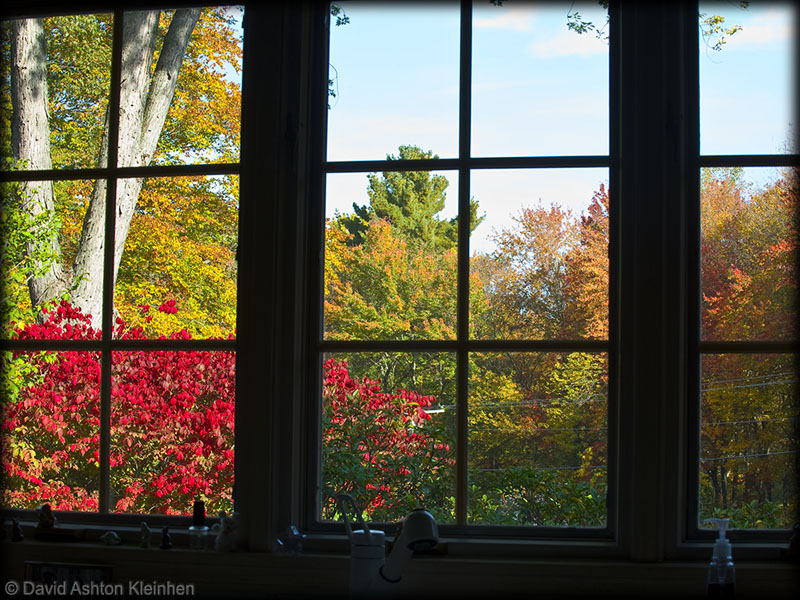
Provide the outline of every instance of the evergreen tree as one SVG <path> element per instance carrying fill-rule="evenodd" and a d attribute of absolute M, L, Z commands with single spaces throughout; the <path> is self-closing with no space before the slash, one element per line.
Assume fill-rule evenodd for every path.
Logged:
<path fill-rule="evenodd" d="M 377 218 L 387 220 L 398 234 L 408 242 L 429 249 L 446 250 L 457 247 L 458 237 L 458 216 L 448 220 L 436 217 L 445 207 L 446 192 L 449 182 L 445 176 L 432 174 L 428 171 L 386 171 L 381 174 L 368 174 L 368 187 L 369 205 L 353 204 L 354 214 L 342 217 L 341 221 L 352 236 L 351 245 L 362 245 L 369 222 Z M 399 146 L 398 156 L 387 155 L 387 160 L 423 160 L 440 158 L 431 151 L 424 152 L 418 146 Z M 478 203 L 473 199 L 470 203 L 470 231 L 474 230 L 484 218 L 477 215 Z"/>

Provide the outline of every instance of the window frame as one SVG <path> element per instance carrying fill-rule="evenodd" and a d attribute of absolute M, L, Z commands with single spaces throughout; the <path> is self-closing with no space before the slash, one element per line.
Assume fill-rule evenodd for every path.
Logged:
<path fill-rule="evenodd" d="M 699 167 L 743 158 L 699 156 L 698 4 L 611 2 L 609 187 L 616 216 L 610 249 L 613 308 L 610 313 L 609 361 L 616 354 L 614 408 L 609 401 L 609 469 L 615 468 L 615 506 L 608 514 L 612 537 L 602 540 L 568 539 L 563 536 L 509 540 L 495 532 L 442 530 L 453 554 L 473 555 L 618 558 L 636 561 L 707 560 L 711 533 L 689 527 L 694 487 L 692 467 L 698 428 L 698 363 L 699 274 L 691 265 L 699 265 Z M 241 122 L 238 318 L 235 502 L 245 521 L 250 551 L 277 551 L 276 536 L 294 522 L 309 533 L 308 550 L 348 552 L 344 532 L 316 530 L 308 519 L 317 484 L 314 417 L 318 409 L 319 369 L 313 333 L 321 318 L 315 293 L 322 271 L 321 237 L 311 224 L 323 222 L 324 152 L 319 137 L 325 123 L 327 84 L 327 4 L 310 2 L 285 5 L 241 2 L 246 7 Z M 778 559 L 788 531 L 751 532 L 736 545 L 737 559 Z M 108 12 L 104 3 L 68 12 L 60 5 L 30 0 L 4 6 L 4 18 L 83 12 Z M 69 521 L 138 525 L 139 515 L 69 513 Z M 147 516 L 149 522 L 180 525 L 184 518 Z M 797 154 L 778 157 L 781 164 L 800 165 Z M 33 511 L 2 511 L 32 521 Z M 747 157 L 749 167 L 775 158 Z M 64 180 L 67 173 L 61 170 L 47 175 Z M 1 349 L 26 348 L 3 341 Z M 73 178 L 90 177 L 86 169 Z M 172 1 L 170 7 L 192 4 Z"/>
<path fill-rule="evenodd" d="M 114 245 L 117 196 L 117 183 L 120 179 L 193 176 L 240 175 L 240 162 L 172 164 L 139 166 L 120 166 L 117 155 L 119 130 L 123 19 L 124 13 L 137 8 L 133 6 L 99 6 L 95 9 L 59 10 L 36 7 L 23 12 L 11 9 L 12 14 L 3 14 L 3 20 L 17 18 L 41 18 L 58 15 L 109 14 L 113 15 L 111 58 L 108 97 L 108 114 L 109 124 L 107 165 L 90 168 L 57 168 L 46 170 L 0 170 L 0 182 L 93 180 L 102 179 L 107 182 L 105 204 L 102 309 L 100 317 L 102 336 L 100 340 L 36 340 L 0 339 L 0 351 L 82 351 L 98 353 L 101 367 L 99 396 L 100 412 L 99 439 L 98 512 L 57 511 L 62 521 L 92 524 L 110 522 L 131 525 L 141 524 L 142 514 L 114 512 L 111 484 L 111 421 L 112 353 L 122 351 L 222 351 L 237 354 L 237 340 L 216 339 L 163 340 L 159 339 L 125 340 L 114 336 Z M 146 517 L 155 525 L 191 525 L 190 507 L 186 506 L 186 515 L 172 516 L 153 514 Z M 35 512 L 30 510 L 2 508 L 2 513 L 28 520 Z M 177 3 L 161 9 L 182 8 L 183 4 Z M 223 6 L 219 4 L 202 4 L 199 6 Z"/>
<path fill-rule="evenodd" d="M 615 336 L 609 327 L 609 339 L 580 338 L 576 339 L 473 339 L 469 333 L 470 317 L 469 312 L 470 224 L 468 219 L 458 219 L 457 292 L 456 338 L 451 340 L 336 340 L 326 337 L 322 318 L 314 318 L 308 332 L 308 346 L 316 357 L 310 380 L 321 382 L 324 354 L 332 352 L 438 352 L 451 354 L 455 357 L 456 372 L 455 511 L 456 523 L 438 525 L 441 534 L 465 537 L 479 530 L 481 536 L 608 540 L 612 539 L 616 520 L 614 485 L 615 468 L 610 458 L 614 452 L 615 442 L 609 434 L 607 458 L 608 488 L 606 525 L 596 527 L 502 526 L 467 524 L 468 498 L 468 402 L 469 354 L 479 352 L 514 352 L 537 353 L 560 352 L 589 352 L 606 354 L 609 374 L 616 366 Z M 328 161 L 324 155 L 320 170 L 323 211 L 315 213 L 309 228 L 319 229 L 318 223 L 324 223 L 324 198 L 325 178 L 328 174 L 425 171 L 448 172 L 448 177 L 458 181 L 458 215 L 470 215 L 470 175 L 483 170 L 602 168 L 612 171 L 613 130 L 609 127 L 609 155 L 472 156 L 471 141 L 473 2 L 450 3 L 460 20 L 459 51 L 458 157 L 416 160 L 362 160 Z M 307 502 L 305 521 L 313 531 L 339 531 L 342 525 L 317 519 L 320 509 L 318 502 Z M 323 283 L 315 274 L 309 281 L 311 310 L 321 311 L 323 303 Z M 321 126 L 317 132 L 316 143 L 327 149 L 327 103 L 325 103 Z M 615 287 L 612 274 L 609 289 L 609 321 L 615 320 Z M 609 377 L 608 409 L 609 417 L 615 406 L 615 377 Z M 309 436 L 319 441 L 319 418 L 309 422 Z M 321 239 L 315 240 L 314 253 L 324 250 L 324 226 Z M 321 383 L 312 391 L 312 397 L 322 398 Z M 311 452 L 321 456 L 321 445 L 317 441 Z M 325 49 L 329 46 L 330 27 L 325 30 Z M 327 52 L 317 60 L 326 64 L 330 61 Z M 384 529 L 393 531 L 393 524 L 378 523 Z M 616 232 L 611 230 L 611 247 L 616 244 Z M 610 206 L 615 204 L 616 196 L 610 191 Z M 309 481 L 308 490 L 316 489 L 315 482 Z M 611 207 L 612 223 L 617 211 Z M 613 110 L 609 103 L 609 118 Z"/>
<path fill-rule="evenodd" d="M 794 354 L 795 373 L 800 372 L 800 339 L 796 330 L 794 340 L 708 340 L 703 338 L 702 318 L 701 239 L 701 169 L 715 167 L 800 167 L 800 155 L 791 153 L 753 154 L 702 154 L 700 142 L 700 92 L 699 53 L 701 40 L 697 42 L 698 59 L 693 62 L 694 69 L 692 76 L 695 83 L 691 89 L 692 114 L 698 123 L 689 131 L 693 171 L 690 175 L 691 186 L 688 205 L 690 244 L 690 261 L 696 266 L 688 273 L 690 294 L 688 310 L 688 325 L 690 332 L 687 376 L 689 416 L 687 444 L 689 460 L 687 467 L 687 511 L 689 516 L 698 515 L 700 507 L 700 445 L 702 421 L 701 415 L 702 397 L 701 384 L 703 355 L 708 354 L 723 356 L 742 354 Z M 732 529 L 727 536 L 733 543 L 785 539 L 785 530 Z M 701 529 L 697 524 L 697 519 L 687 518 L 685 530 L 687 539 L 715 540 L 715 532 Z M 793 41 L 795 53 L 800 48 L 796 33 Z M 795 471 L 795 479 L 800 485 L 800 474 Z M 799 409 L 797 394 L 795 394 L 795 407 Z"/>
<path fill-rule="evenodd" d="M 700 167 L 712 164 L 798 165 L 798 155 L 708 157 L 699 155 L 699 35 L 697 3 L 645 6 L 624 2 L 610 2 L 609 175 L 610 212 L 609 371 L 614 373 L 609 384 L 609 528 L 613 536 L 602 541 L 589 542 L 584 534 L 549 528 L 528 527 L 440 526 L 440 531 L 451 540 L 474 544 L 478 538 L 497 551 L 497 537 L 520 535 L 527 545 L 524 553 L 553 555 L 553 540 L 570 555 L 619 555 L 642 561 L 708 557 L 707 545 L 717 534 L 692 525 L 697 511 L 699 440 L 699 349 L 711 349 L 711 342 L 699 342 L 699 223 Z M 316 192 L 324 198 L 324 174 L 330 172 L 430 169 L 443 170 L 454 164 L 459 172 L 486 165 L 548 165 L 548 159 L 469 159 L 469 142 L 464 140 L 464 120 L 469 111 L 462 94 L 460 159 L 441 159 L 429 162 L 344 161 L 322 165 Z M 789 537 L 786 530 L 736 530 L 729 537 L 737 543 L 737 555 L 744 557 L 778 557 L 776 545 Z M 396 345 L 377 342 L 349 345 L 323 341 L 320 333 L 308 335 L 309 354 L 343 348 L 428 348 L 425 344 Z M 317 473 L 311 468 L 305 485 L 306 525 L 313 531 L 329 531 L 314 520 Z M 797 351 L 797 342 L 754 344 L 752 348 Z M 321 333 L 318 303 L 311 293 L 309 316 Z M 306 364 L 315 382 L 320 371 L 319 358 Z M 325 148 L 324 117 L 319 117 L 318 145 Z M 308 287 L 319 286 L 320 267 L 310 272 Z M 322 222 L 323 209 L 314 198 L 315 222 Z M 468 189 L 462 176 L 458 193 L 468 198 Z M 307 440 L 312 444 L 319 431 L 310 426 Z M 311 253 L 322 255 L 322 241 L 318 239 Z M 520 553 L 519 548 L 501 544 L 504 552 Z M 465 222 L 458 234 L 461 240 L 469 230 Z M 462 66 L 466 52 L 462 22 Z M 321 394 L 318 388 L 306 402 L 311 403 Z M 659 389 L 654 395 L 651 381 L 659 382 Z M 466 214 L 462 197 L 459 214 Z M 470 79 L 462 73 L 462 85 Z M 460 250 L 460 269 L 465 254 Z"/>

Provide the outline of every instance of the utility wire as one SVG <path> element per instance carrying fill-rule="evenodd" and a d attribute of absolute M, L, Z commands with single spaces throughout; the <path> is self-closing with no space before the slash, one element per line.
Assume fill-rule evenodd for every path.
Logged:
<path fill-rule="evenodd" d="M 570 470 L 593 469 L 607 469 L 607 465 L 589 465 L 587 466 L 573 466 L 551 467 L 521 467 L 530 470 L 542 471 L 555 470 Z M 518 467 L 508 467 L 506 468 L 481 468 L 475 469 L 479 472 L 504 472 Z"/>
<path fill-rule="evenodd" d="M 777 381 L 769 381 L 761 383 L 744 384 L 732 386 L 720 386 L 701 388 L 701 392 L 704 393 L 711 391 L 723 391 L 756 387 L 760 387 L 795 383 L 799 380 L 796 378 Z"/>
<path fill-rule="evenodd" d="M 547 432 L 578 431 L 606 431 L 607 427 L 589 428 L 582 428 L 578 427 L 574 428 L 549 428 L 545 427 L 531 428 L 511 428 L 513 427 L 499 428 L 486 427 L 482 428 L 469 428 L 470 432 L 486 431 L 495 432 L 510 432 L 529 433 L 546 431 Z"/>
<path fill-rule="evenodd" d="M 753 375 L 745 377 L 721 380 L 708 380 L 701 382 L 704 384 L 712 384 L 733 383 L 743 381 L 749 381 L 755 379 L 765 379 L 790 376 L 795 374 L 791 372 L 782 372 L 778 373 L 759 375 Z"/>
<path fill-rule="evenodd" d="M 792 421 L 800 419 L 800 417 L 784 417 L 782 418 L 776 418 L 756 420 L 744 420 L 726 421 L 704 422 L 703 425 L 717 425 L 740 424 L 760 424 L 774 422 L 779 422 Z"/>
<path fill-rule="evenodd" d="M 758 454 L 742 455 L 736 455 L 721 457 L 700 458 L 700 462 L 707 462 L 738 459 L 757 458 L 761 458 L 774 456 L 800 453 L 798 450 L 789 450 L 785 451 Z"/>

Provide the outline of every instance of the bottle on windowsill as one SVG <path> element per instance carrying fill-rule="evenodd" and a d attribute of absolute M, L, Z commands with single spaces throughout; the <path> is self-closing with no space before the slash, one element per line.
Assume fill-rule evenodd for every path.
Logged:
<path fill-rule="evenodd" d="M 728 527 L 729 519 L 715 518 L 703 520 L 703 523 L 716 522 L 720 536 L 715 542 L 711 560 L 709 566 L 707 580 L 708 598 L 734 598 L 735 584 L 735 569 L 732 559 L 731 544 L 725 536 Z"/>
<path fill-rule="evenodd" d="M 193 516 L 192 525 L 189 529 L 189 548 L 197 550 L 206 550 L 209 530 L 205 523 L 205 507 L 203 501 L 198 498 L 194 500 L 193 509 Z"/>

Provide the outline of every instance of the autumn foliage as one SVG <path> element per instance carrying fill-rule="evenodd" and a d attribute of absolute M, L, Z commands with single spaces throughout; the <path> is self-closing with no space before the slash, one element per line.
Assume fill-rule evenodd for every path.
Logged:
<path fill-rule="evenodd" d="M 382 391 L 380 382 L 366 378 L 361 379 L 350 376 L 347 363 L 329 359 L 323 366 L 323 479 L 326 505 L 323 510 L 324 517 L 333 518 L 337 514 L 333 499 L 337 493 L 350 493 L 371 519 L 388 521 L 415 508 L 422 498 L 432 498 L 430 509 L 444 517 L 448 508 L 436 504 L 453 479 L 454 458 L 450 445 L 444 441 L 441 428 L 426 410 L 436 406 L 436 398 L 419 394 L 412 390 L 399 389 L 395 392 Z"/>
<path fill-rule="evenodd" d="M 234 454 L 235 358 L 231 351 L 116 351 L 112 353 L 111 448 L 109 460 L 116 512 L 187 514 L 195 497 L 204 498 L 210 511 L 231 510 Z M 5 406 L 2 425 L 4 506 L 32 508 L 46 502 L 58 510 L 97 511 L 98 505 L 100 406 L 100 362 L 98 352 L 65 351 L 57 352 L 16 352 L 5 367 L 25 373 L 25 383 L 16 392 L 16 398 Z M 352 492 L 373 518 L 387 517 L 397 509 L 409 510 L 426 486 L 441 485 L 452 476 L 453 461 L 449 445 L 441 441 L 427 411 L 437 400 L 410 390 L 383 392 L 378 381 L 350 377 L 346 364 L 330 360 L 324 365 L 323 398 L 326 489 Z M 16 330 L 19 340 L 95 340 L 101 337 L 91 319 L 64 301 L 49 311 L 43 324 L 32 323 Z M 114 332 L 118 340 L 138 340 L 146 337 L 142 327 L 129 327 L 119 318 Z M 157 312 L 170 316 L 179 313 L 175 301 L 163 302 Z M 191 339 L 184 328 L 168 337 L 172 339 Z"/>
<path fill-rule="evenodd" d="M 579 216 L 559 205 L 524 207 L 489 236 L 496 250 L 469 256 L 466 330 L 459 326 L 459 218 L 469 219 L 470 233 L 482 222 L 478 200 L 488 207 L 493 198 L 470 199 L 469 214 L 443 219 L 448 178 L 428 171 L 388 171 L 367 175 L 367 203 L 326 220 L 322 309 L 325 340 L 371 342 L 367 350 L 326 355 L 322 366 L 320 518 L 339 519 L 333 497 L 350 492 L 371 520 L 395 520 L 422 504 L 441 522 L 455 521 L 455 431 L 466 426 L 467 521 L 482 524 L 601 526 L 606 524 L 609 353 L 601 351 L 497 351 L 492 341 L 528 340 L 576 343 L 609 340 L 609 246 L 611 230 L 609 190 L 601 183 Z M 64 349 L 63 341 L 101 341 L 97 320 L 74 290 L 87 281 L 102 290 L 102 245 L 86 242 L 92 207 L 105 207 L 105 179 L 54 181 L 50 209 L 31 212 L 32 199 L 46 186 L 37 182 L 3 183 L 0 196 L 0 328 L 5 339 L 59 342 L 60 350 L 3 352 L 1 367 L 3 507 L 33 508 L 47 501 L 57 510 L 99 511 L 101 429 L 108 433 L 112 512 L 185 514 L 199 495 L 210 512 L 231 511 L 234 474 L 235 352 L 125 348 L 125 343 L 149 340 L 235 339 L 239 176 L 229 174 L 117 179 L 120 188 L 130 185 L 130 222 L 117 234 L 124 244 L 114 276 L 114 338 L 122 347 L 111 352 L 110 414 L 101 414 L 101 351 Z M 797 392 L 794 354 L 701 354 L 699 516 L 731 515 L 733 527 L 787 527 L 797 500 Z M 797 329 L 798 176 L 788 169 L 760 189 L 746 182 L 741 169 L 703 169 L 700 220 L 700 325 L 702 341 L 792 341 Z M 236 163 L 239 159 L 241 41 L 233 13 L 224 8 L 203 8 L 194 27 L 151 162 L 155 165 Z M 113 29 L 112 14 L 45 18 L 38 26 L 47 38 L 46 76 L 52 164 L 38 165 L 21 156 L 13 168 L 94 168 L 104 142 Z M 176 12 L 159 12 L 147 60 L 158 60 Z M 457 364 L 453 341 L 464 337 L 488 343 Z M 436 159 L 435 153 L 406 144 L 386 160 Z M 56 272 L 69 273 L 46 299 L 31 290 Z M 407 341 L 432 341 L 425 351 L 401 351 Z M 455 404 L 457 381 L 467 382 L 466 405 Z M 95 270 L 79 271 L 85 254 L 95 257 Z M 11 119 L 5 119 L 2 138 L 11 139 Z M 8 61 L 0 64 L 3 78 L 12 78 Z M 10 115 L 13 105 L 7 91 L 2 100 Z"/>
<path fill-rule="evenodd" d="M 110 468 L 115 510 L 122 512 L 183 514 L 190 510 L 192 498 L 199 496 L 207 499 L 209 510 L 232 509 L 235 392 L 234 387 L 235 360 L 233 352 L 211 351 L 158 351 L 116 351 L 112 353 L 111 430 Z M 5 366 L 25 373 L 25 382 L 16 392 L 15 400 L 5 405 L 2 432 L 5 506 L 32 507 L 48 501 L 57 510 L 97 510 L 100 437 L 100 363 L 98 351 L 62 351 L 58 352 L 17 352 Z M 34 323 L 17 330 L 18 339 L 75 340 L 98 340 L 101 334 L 92 324 L 92 318 L 62 302 L 49 312 L 43 324 Z M 129 328 L 119 319 L 114 332 L 118 340 L 142 340 L 145 332 L 139 327 Z M 169 315 L 176 311 L 175 302 L 164 302 L 158 311 Z M 183 329 L 168 337 L 188 340 L 189 334 Z"/>

